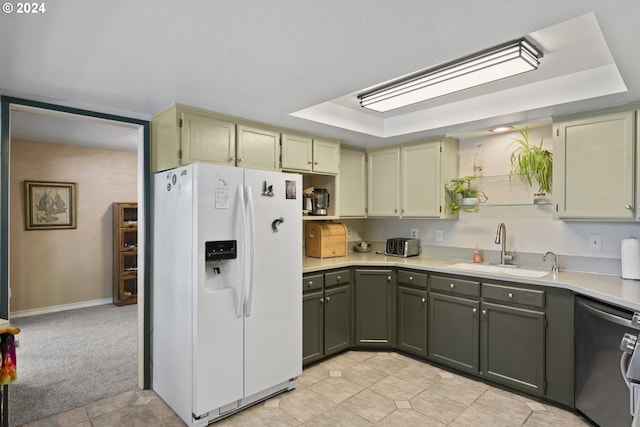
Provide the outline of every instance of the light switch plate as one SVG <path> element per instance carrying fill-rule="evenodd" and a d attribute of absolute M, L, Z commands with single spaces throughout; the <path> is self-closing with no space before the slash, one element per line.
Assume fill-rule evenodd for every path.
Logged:
<path fill-rule="evenodd" d="M 443 242 L 443 230 L 435 230 L 435 241 L 441 242 L 442 240 Z"/>

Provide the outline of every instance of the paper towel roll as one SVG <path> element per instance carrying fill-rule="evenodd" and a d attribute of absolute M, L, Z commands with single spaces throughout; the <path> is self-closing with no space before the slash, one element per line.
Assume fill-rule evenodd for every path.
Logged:
<path fill-rule="evenodd" d="M 622 239 L 621 246 L 621 263 L 622 279 L 631 279 L 640 280 L 640 239 L 632 238 L 627 239 Z"/>

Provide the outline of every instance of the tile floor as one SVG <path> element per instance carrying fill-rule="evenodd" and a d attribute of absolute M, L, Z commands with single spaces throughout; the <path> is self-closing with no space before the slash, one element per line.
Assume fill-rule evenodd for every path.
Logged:
<path fill-rule="evenodd" d="M 403 426 L 589 426 L 587 422 L 573 413 L 464 377 L 449 372 L 396 353 L 351 351 L 337 356 L 304 370 L 296 390 L 275 397 L 217 423 L 215 427 L 278 426 Z M 87 427 L 138 426 L 184 426 L 182 422 L 154 392 L 149 390 L 134 390 L 26 425 L 30 427 L 78 426 Z"/>

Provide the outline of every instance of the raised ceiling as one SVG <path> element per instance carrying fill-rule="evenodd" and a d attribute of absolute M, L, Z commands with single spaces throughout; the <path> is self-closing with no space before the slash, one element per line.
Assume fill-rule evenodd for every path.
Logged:
<path fill-rule="evenodd" d="M 550 117 L 640 101 L 640 60 L 635 39 L 640 3 L 636 0 L 580 0 L 520 2 L 501 0 L 437 2 L 420 0 L 390 1 L 352 0 L 295 1 L 287 0 L 233 0 L 166 2 L 113 0 L 109 2 L 60 0 L 45 3 L 46 12 L 38 15 L 0 14 L 0 29 L 12 37 L 0 37 L 0 91 L 5 94 L 64 104 L 137 118 L 148 118 L 174 101 L 271 124 L 337 138 L 352 145 L 370 147 L 438 135 L 459 135 L 500 125 L 542 120 Z M 531 37 L 546 54 L 539 70 L 385 114 L 363 112 L 354 102 L 355 95 L 368 87 L 524 36 Z M 20 125 L 27 131 L 36 126 L 29 116 Z M 312 118 L 308 113 L 318 107 L 320 115 Z"/>

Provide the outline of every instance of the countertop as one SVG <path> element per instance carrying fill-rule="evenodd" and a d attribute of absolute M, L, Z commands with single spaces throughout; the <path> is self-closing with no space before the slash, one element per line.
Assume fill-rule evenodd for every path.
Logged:
<path fill-rule="evenodd" d="M 504 280 L 517 283 L 526 283 L 566 289 L 631 310 L 640 312 L 640 281 L 623 279 L 619 276 L 581 272 L 563 271 L 556 273 L 550 272 L 541 278 L 521 277 L 503 274 L 461 270 L 450 266 L 457 263 L 471 263 L 471 260 L 461 260 L 422 256 L 403 258 L 387 256 L 383 254 L 350 252 L 347 256 L 321 259 L 319 258 L 303 257 L 303 273 L 308 273 L 337 268 L 360 267 L 403 267 L 412 269 L 497 280 Z M 524 266 L 527 270 L 545 271 Z"/>

